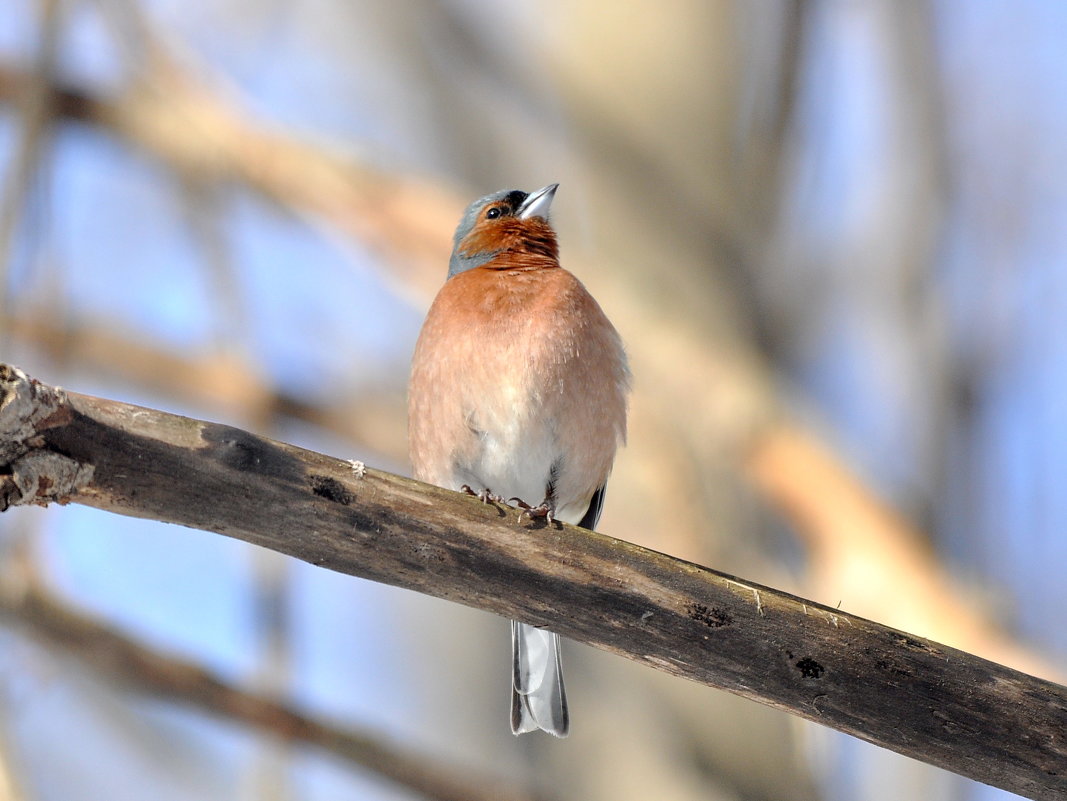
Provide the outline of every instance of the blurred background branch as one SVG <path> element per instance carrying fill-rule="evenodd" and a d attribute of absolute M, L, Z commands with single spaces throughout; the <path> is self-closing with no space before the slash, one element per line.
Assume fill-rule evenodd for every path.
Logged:
<path fill-rule="evenodd" d="M 61 24 L 61 6 L 58 0 L 42 0 L 38 11 L 39 39 L 38 50 L 31 71 L 24 78 L 16 99 L 22 117 L 13 163 L 15 167 L 6 177 L 0 195 L 0 325 L 6 320 L 11 311 L 6 290 L 10 284 L 10 266 L 15 258 L 14 236 L 20 217 L 31 211 L 35 179 L 43 168 L 44 154 L 49 142 L 49 127 L 53 113 L 53 101 Z"/>
<path fill-rule="evenodd" d="M 505 781 L 482 778 L 455 767 L 436 763 L 432 757 L 401 748 L 374 733 L 341 728 L 317 720 L 272 699 L 236 688 L 194 664 L 155 651 L 68 607 L 31 578 L 28 582 L 7 581 L 0 591 L 0 613 L 8 622 L 85 665 L 124 692 L 131 690 L 171 702 L 188 705 L 204 713 L 257 729 L 288 742 L 297 741 L 320 748 L 359 769 L 372 772 L 405 786 L 426 798 L 442 801 L 532 801 L 543 797 L 520 792 Z"/>

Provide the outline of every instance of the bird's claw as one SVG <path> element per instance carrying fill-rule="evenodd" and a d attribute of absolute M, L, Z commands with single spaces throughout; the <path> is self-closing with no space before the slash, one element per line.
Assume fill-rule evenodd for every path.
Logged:
<path fill-rule="evenodd" d="M 503 497 L 492 492 L 489 488 L 485 488 L 479 492 L 474 490 L 469 484 L 463 484 L 460 489 L 465 493 L 479 499 L 483 504 L 494 503 L 504 503 Z"/>
<path fill-rule="evenodd" d="M 544 518 L 550 526 L 554 521 L 555 506 L 550 501 L 546 500 L 536 507 L 530 505 L 520 498 L 516 497 L 511 497 L 508 502 L 513 502 L 522 510 L 520 514 L 520 522 L 523 516 L 528 516 L 531 520 Z"/>

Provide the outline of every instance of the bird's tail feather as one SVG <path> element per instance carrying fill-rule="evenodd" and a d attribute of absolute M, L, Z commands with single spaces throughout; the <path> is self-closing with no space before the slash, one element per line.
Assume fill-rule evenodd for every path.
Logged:
<path fill-rule="evenodd" d="M 560 639 L 558 634 L 512 620 L 512 653 L 513 661 L 511 723 L 513 734 L 519 734 L 540 729 L 559 737 L 566 737 L 569 727 L 569 717 L 563 680 L 560 652 Z"/>

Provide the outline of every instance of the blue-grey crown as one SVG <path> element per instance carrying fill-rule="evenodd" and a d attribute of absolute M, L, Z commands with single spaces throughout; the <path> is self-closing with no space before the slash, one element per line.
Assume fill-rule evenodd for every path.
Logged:
<path fill-rule="evenodd" d="M 454 245 L 449 264 L 448 278 L 462 272 L 482 266 L 492 260 L 496 253 L 490 252 L 462 256 L 458 254 L 459 243 L 470 233 L 476 222 L 479 213 L 488 203 L 506 201 L 512 211 L 518 209 L 529 194 L 520 190 L 501 190 L 477 199 L 467 207 L 454 235 Z"/>

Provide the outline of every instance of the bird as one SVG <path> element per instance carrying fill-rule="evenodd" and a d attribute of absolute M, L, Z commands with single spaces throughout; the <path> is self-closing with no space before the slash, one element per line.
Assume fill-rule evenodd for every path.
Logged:
<path fill-rule="evenodd" d="M 511 500 L 532 518 L 561 521 L 592 529 L 599 519 L 617 448 L 624 443 L 631 375 L 621 337 L 594 298 L 574 275 L 560 266 L 558 238 L 547 216 L 559 184 L 550 184 L 536 191 L 504 190 L 481 197 L 468 206 L 457 227 L 447 276 L 426 316 L 413 354 L 408 393 L 409 451 L 415 479 L 480 496 L 484 502 Z M 563 680 L 559 634 L 512 620 L 511 730 L 516 735 L 540 729 L 561 738 L 569 732 L 569 713 Z"/>

